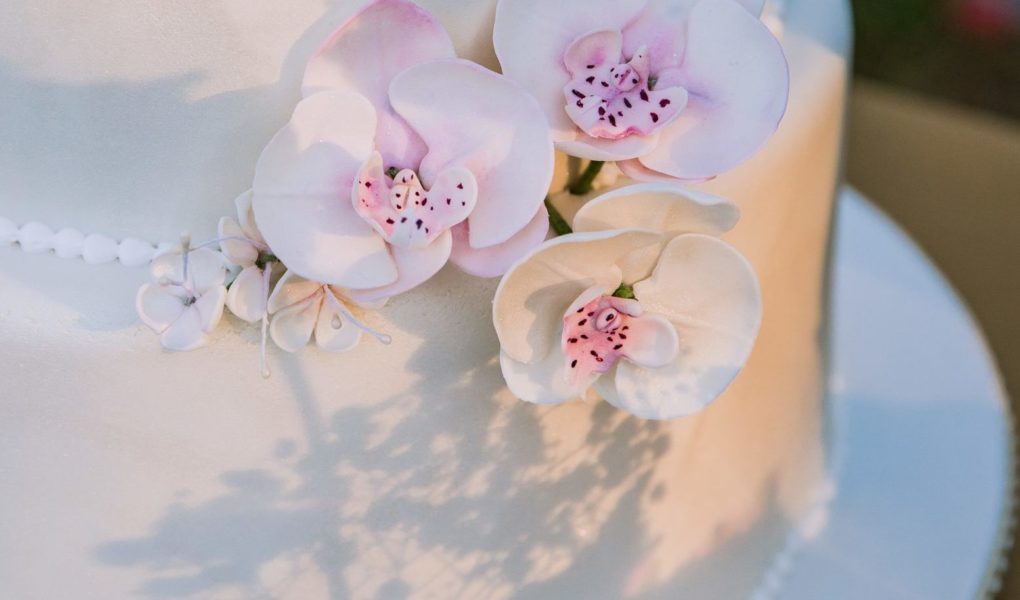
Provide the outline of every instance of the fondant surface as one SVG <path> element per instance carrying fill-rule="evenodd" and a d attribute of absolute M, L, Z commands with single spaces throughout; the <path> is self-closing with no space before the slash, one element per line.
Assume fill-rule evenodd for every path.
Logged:
<path fill-rule="evenodd" d="M 841 1 L 788 3 L 782 35 L 792 71 L 791 102 L 785 122 L 762 154 L 703 188 L 737 201 L 744 218 L 727 239 L 748 256 L 761 277 L 766 315 L 758 345 L 745 371 L 725 396 L 694 418 L 652 423 L 627 416 L 594 398 L 551 409 L 516 401 L 502 384 L 490 312 L 496 282 L 471 278 L 448 267 L 425 286 L 393 300 L 368 324 L 394 337 L 390 347 L 366 340 L 350 355 L 270 353 L 271 379 L 258 376 L 258 329 L 232 319 L 217 332 L 213 347 L 194 353 L 165 354 L 133 313 L 134 293 L 147 274 L 117 264 L 91 265 L 0 247 L 0 423 L 0 471 L 5 472 L 0 510 L 11 517 L 0 532 L 0 595 L 18 597 L 123 596 L 204 598 L 419 597 L 568 597 L 595 589 L 605 597 L 674 597 L 678 588 L 693 597 L 739 598 L 750 595 L 790 526 L 799 520 L 824 476 L 821 378 L 824 268 L 832 197 L 837 181 L 844 93 L 846 8 Z M 228 0 L 152 6 L 117 0 L 91 5 L 15 0 L 0 10 L 0 138 L 16 141 L 0 148 L 0 213 L 20 224 L 30 220 L 155 241 L 175 239 L 182 228 L 207 238 L 249 182 L 258 152 L 294 108 L 303 61 L 319 40 L 355 9 L 347 2 L 329 6 L 310 0 L 275 8 Z M 462 52 L 490 62 L 491 2 L 422 1 L 444 21 Z"/>

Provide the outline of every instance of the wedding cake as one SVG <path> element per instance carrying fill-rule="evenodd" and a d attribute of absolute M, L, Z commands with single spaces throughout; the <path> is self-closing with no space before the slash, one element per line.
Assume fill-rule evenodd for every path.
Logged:
<path fill-rule="evenodd" d="M 0 9 L 0 501 L 0 596 L 7 598 L 736 598 L 772 596 L 797 540 L 822 528 L 828 498 L 824 380 L 827 254 L 834 193 L 839 182 L 849 28 L 848 7 L 840 0 L 653 0 L 550 2 L 535 0 L 300 1 L 182 0 L 176 2 L 9 0 Z M 360 229 L 344 229 L 329 195 L 348 162 L 356 190 L 341 196 Z M 574 352 L 578 336 L 624 333 L 611 319 L 634 326 L 633 348 L 615 339 Z M 685 301 L 689 323 L 651 300 L 654 292 Z M 713 55 L 713 40 L 748 40 L 748 51 Z M 537 306 L 547 284 L 567 293 L 562 306 Z M 656 369 L 677 360 L 701 367 L 669 378 Z M 551 352 L 558 379 L 541 370 L 540 352 Z M 553 311 L 556 328 L 540 332 L 544 311 Z M 427 196 L 412 206 L 402 194 Z"/>

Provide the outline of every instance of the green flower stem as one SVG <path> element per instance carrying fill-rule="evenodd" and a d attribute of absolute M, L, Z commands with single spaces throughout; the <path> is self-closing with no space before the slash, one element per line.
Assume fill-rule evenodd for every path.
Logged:
<path fill-rule="evenodd" d="M 261 270 L 264 270 L 267 264 L 273 262 L 277 262 L 280 260 L 270 252 L 264 251 L 260 251 L 255 262 L 255 266 Z"/>
<path fill-rule="evenodd" d="M 549 214 L 549 218 L 550 226 L 557 236 L 566 235 L 572 233 L 573 231 L 571 227 L 556 207 L 554 206 L 549 197 L 546 197 L 545 204 Z"/>
<path fill-rule="evenodd" d="M 633 286 L 625 283 L 622 283 L 619 287 L 613 294 L 613 296 L 625 299 L 636 299 L 634 291 Z"/>
<path fill-rule="evenodd" d="M 592 189 L 593 182 L 598 175 L 605 163 L 602 161 L 591 161 L 585 170 L 574 183 L 570 185 L 569 192 L 573 195 L 584 195 L 590 193 Z"/>

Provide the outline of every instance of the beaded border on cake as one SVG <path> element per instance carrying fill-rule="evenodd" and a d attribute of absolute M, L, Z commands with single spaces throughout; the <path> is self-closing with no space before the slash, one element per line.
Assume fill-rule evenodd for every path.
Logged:
<path fill-rule="evenodd" d="M 57 230 L 37 221 L 32 221 L 19 226 L 9 219 L 0 216 L 0 247 L 9 246 L 17 246 L 26 253 L 35 254 L 51 252 L 58 257 L 71 260 L 80 259 L 88 264 L 97 265 L 117 262 L 128 267 L 141 267 L 149 264 L 154 257 L 173 248 L 175 244 L 168 242 L 156 244 L 133 237 L 128 237 L 118 240 L 103 234 L 86 234 L 76 229 L 67 227 Z"/>

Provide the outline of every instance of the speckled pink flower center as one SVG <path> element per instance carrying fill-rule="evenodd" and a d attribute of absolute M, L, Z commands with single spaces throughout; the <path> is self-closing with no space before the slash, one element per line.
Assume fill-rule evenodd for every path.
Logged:
<path fill-rule="evenodd" d="M 384 171 L 381 159 L 377 154 L 363 168 L 358 178 L 354 201 L 355 211 L 391 244 L 412 248 L 424 248 L 446 231 L 467 218 L 475 207 L 477 196 L 477 186 L 473 175 L 464 168 L 449 169 L 439 174 L 431 190 L 425 190 L 416 173 L 409 169 L 399 171 L 391 181 Z"/>
<path fill-rule="evenodd" d="M 562 345 L 566 358 L 568 378 L 581 382 L 595 374 L 607 373 L 626 352 L 626 347 L 634 341 L 630 338 L 630 321 L 642 313 L 638 301 L 606 296 L 600 296 L 565 316 L 562 337 Z"/>
<path fill-rule="evenodd" d="M 617 32 L 596 32 L 578 39 L 565 52 L 564 63 L 571 75 L 571 80 L 564 88 L 567 113 L 578 127 L 592 137 L 616 140 L 632 135 L 648 135 L 674 121 L 686 105 L 688 94 L 681 86 L 653 85 L 650 70 L 650 57 L 647 47 L 642 47 L 628 59 L 623 58 L 621 47 L 621 35 Z"/>

